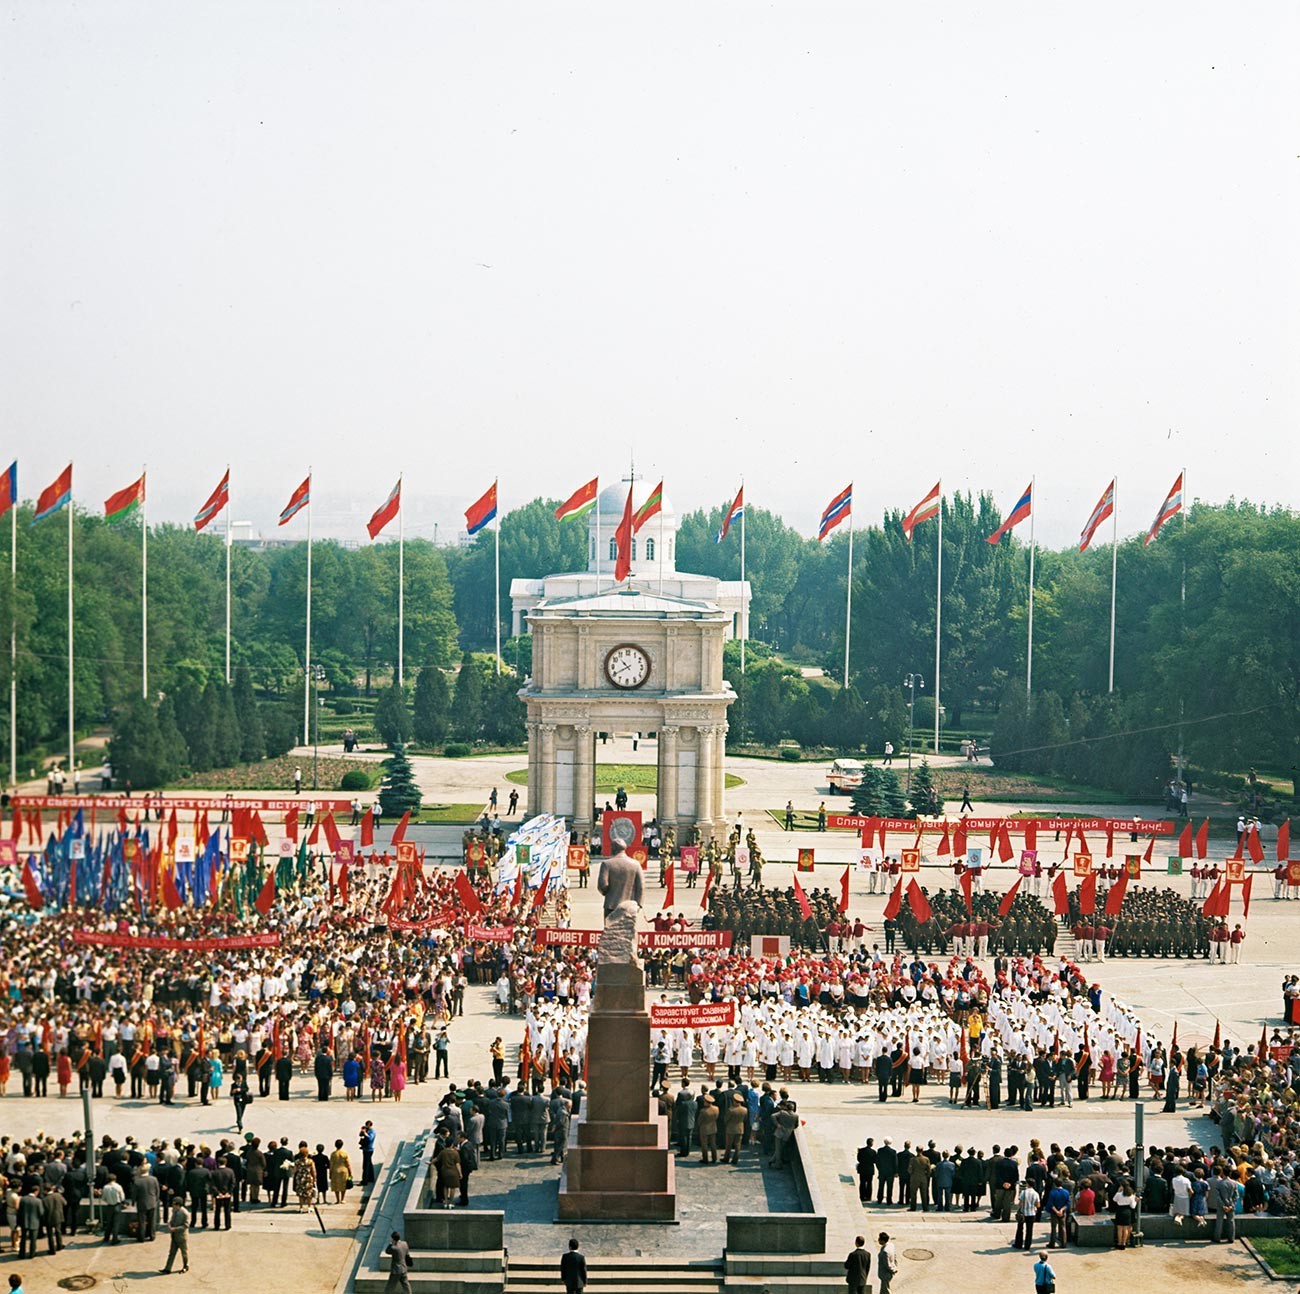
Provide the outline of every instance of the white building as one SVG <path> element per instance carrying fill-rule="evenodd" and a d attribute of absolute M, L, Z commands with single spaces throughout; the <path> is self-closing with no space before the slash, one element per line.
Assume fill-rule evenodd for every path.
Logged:
<path fill-rule="evenodd" d="M 588 516 L 588 563 L 586 571 L 550 575 L 531 579 L 517 578 L 511 582 L 512 634 L 527 633 L 526 617 L 541 604 L 586 597 L 616 588 L 654 594 L 715 607 L 728 617 L 726 637 L 748 636 L 748 612 L 751 594 L 749 581 L 729 580 L 678 571 L 676 564 L 676 541 L 679 521 L 666 493 L 661 511 L 649 520 L 633 540 L 631 575 L 622 585 L 615 585 L 616 531 L 623 515 L 628 486 L 626 481 L 606 487 Z M 635 491 L 634 508 L 640 506 L 653 486 L 648 483 Z M 726 542 L 735 549 L 739 570 L 739 534 L 732 534 Z"/>

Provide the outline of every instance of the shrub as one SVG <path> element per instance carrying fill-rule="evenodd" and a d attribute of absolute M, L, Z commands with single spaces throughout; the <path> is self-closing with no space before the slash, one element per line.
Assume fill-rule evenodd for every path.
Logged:
<path fill-rule="evenodd" d="M 781 746 L 779 754 L 780 759 L 790 762 L 799 762 L 802 757 L 802 751 L 800 747 L 796 746 Z"/>
<path fill-rule="evenodd" d="M 350 715 L 356 712 L 356 705 L 352 700 L 344 698 L 336 698 L 331 702 L 331 707 L 336 715 Z"/>
<path fill-rule="evenodd" d="M 345 773 L 340 782 L 340 790 L 345 791 L 360 791 L 370 789 L 372 782 L 371 778 L 365 771 L 353 770 Z"/>
<path fill-rule="evenodd" d="M 464 758 L 470 755 L 472 751 L 471 747 L 468 743 L 460 742 L 450 742 L 444 748 L 444 756 L 448 758 Z"/>

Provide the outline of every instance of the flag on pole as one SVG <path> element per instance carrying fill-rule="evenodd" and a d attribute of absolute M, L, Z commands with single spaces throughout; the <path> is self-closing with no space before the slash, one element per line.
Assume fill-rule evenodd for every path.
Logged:
<path fill-rule="evenodd" d="M 1276 857 L 1279 862 L 1289 860 L 1290 834 L 1290 820 L 1288 817 L 1279 828 L 1276 843 Z"/>
<path fill-rule="evenodd" d="M 715 538 L 715 543 L 721 543 L 727 536 L 732 525 L 741 519 L 744 513 L 743 488 L 742 484 L 732 504 L 724 516 L 721 528 Z"/>
<path fill-rule="evenodd" d="M 794 881 L 793 885 L 796 901 L 799 906 L 803 919 L 808 920 L 812 914 L 811 904 L 800 882 L 797 871 L 794 874 Z"/>
<path fill-rule="evenodd" d="M 883 917 L 888 920 L 896 918 L 901 908 L 903 889 L 903 882 L 901 877 L 897 882 L 893 891 L 883 911 Z"/>
<path fill-rule="evenodd" d="M 473 536 L 497 516 L 497 484 L 495 480 L 487 491 L 465 511 L 467 534 Z"/>
<path fill-rule="evenodd" d="M 283 526 L 295 516 L 310 503 L 311 476 L 309 475 L 295 490 L 280 515 L 278 525 Z"/>
<path fill-rule="evenodd" d="M 1058 874 L 1052 884 L 1052 892 L 1055 916 L 1066 916 L 1069 912 L 1068 891 L 1067 882 L 1064 874 Z"/>
<path fill-rule="evenodd" d="M 999 904 L 998 913 L 1000 917 L 1004 918 L 1008 916 L 1014 903 L 1024 876 L 1018 876 L 1011 888 L 1007 890 Z"/>
<path fill-rule="evenodd" d="M 1183 474 L 1180 472 L 1159 510 L 1144 540 L 1144 546 L 1149 545 L 1156 537 L 1165 524 L 1182 510 L 1182 498 Z"/>
<path fill-rule="evenodd" d="M 367 530 L 372 542 L 380 533 L 397 515 L 400 509 L 401 497 L 401 479 L 399 478 L 389 495 L 372 516 L 367 524 Z"/>
<path fill-rule="evenodd" d="M 1127 868 L 1121 872 L 1120 878 L 1108 891 L 1104 907 L 1105 915 L 1116 917 L 1120 916 L 1129 878 Z"/>
<path fill-rule="evenodd" d="M 660 910 L 670 909 L 673 905 L 675 900 L 675 863 L 670 863 L 666 873 L 663 901 Z"/>
<path fill-rule="evenodd" d="M 268 871 L 263 885 L 254 903 L 255 908 L 263 917 L 267 916 L 275 904 L 276 896 L 276 870 L 273 866 Z"/>
<path fill-rule="evenodd" d="M 0 479 L 0 517 L 6 515 L 10 509 L 18 503 L 17 464 L 15 460 Z"/>
<path fill-rule="evenodd" d="M 916 526 L 939 515 L 941 492 L 941 482 L 937 482 L 930 492 L 903 518 L 902 527 L 905 537 L 910 543 Z"/>
<path fill-rule="evenodd" d="M 70 463 L 59 475 L 52 484 L 40 493 L 32 520 L 33 524 L 48 517 L 59 511 L 71 501 L 72 475 L 72 466 Z"/>
<path fill-rule="evenodd" d="M 594 478 L 581 486 L 563 503 L 555 511 L 555 518 L 560 521 L 582 518 L 596 505 L 598 489 L 598 478 Z"/>
<path fill-rule="evenodd" d="M 454 892 L 460 904 L 468 915 L 472 917 L 482 912 L 483 906 L 471 883 L 467 874 L 464 870 L 459 870 L 454 883 Z"/>
<path fill-rule="evenodd" d="M 973 916 L 973 877 L 971 871 L 963 867 L 958 878 L 963 894 L 968 914 Z"/>
<path fill-rule="evenodd" d="M 1254 874 L 1252 874 L 1245 879 L 1242 891 L 1243 907 L 1243 920 L 1248 919 L 1249 910 Z"/>
<path fill-rule="evenodd" d="M 1208 851 L 1208 839 L 1209 821 L 1208 816 L 1203 822 L 1196 835 L 1196 842 L 1197 858 L 1203 860 L 1207 857 Z"/>
<path fill-rule="evenodd" d="M 633 517 L 633 534 L 637 533 L 652 517 L 661 512 L 663 503 L 663 484 L 662 479 Z"/>
<path fill-rule="evenodd" d="M 839 900 L 838 909 L 841 914 L 847 913 L 849 905 L 850 868 L 846 866 L 842 875 L 840 886 L 841 891 Z"/>
<path fill-rule="evenodd" d="M 907 890 L 907 900 L 918 923 L 924 924 L 932 919 L 932 910 L 930 905 L 915 879 L 909 882 Z"/>
<path fill-rule="evenodd" d="M 229 468 L 217 486 L 194 517 L 194 527 L 196 531 L 201 531 L 217 517 L 229 503 Z"/>
<path fill-rule="evenodd" d="M 1193 828 L 1190 819 L 1185 825 L 1179 837 L 1178 846 L 1180 857 L 1187 858 L 1192 857 L 1193 841 Z"/>
<path fill-rule="evenodd" d="M 817 538 L 819 542 L 823 540 L 842 522 L 851 515 L 852 491 L 852 482 L 845 489 L 832 499 L 821 516 Z"/>
<path fill-rule="evenodd" d="M 632 538 L 635 532 L 632 502 L 632 490 L 630 486 L 622 517 L 615 533 L 616 543 L 616 559 L 614 576 L 617 583 L 627 579 L 630 573 L 631 561 Z"/>
<path fill-rule="evenodd" d="M 1079 892 L 1079 899 L 1080 911 L 1082 915 L 1094 915 L 1096 906 L 1096 873 L 1090 871 L 1081 884 Z"/>
<path fill-rule="evenodd" d="M 105 519 L 111 523 L 127 518 L 143 505 L 145 498 L 146 477 L 143 473 L 137 481 L 111 495 L 105 502 Z"/>
<path fill-rule="evenodd" d="M 988 544 L 997 544 L 1012 528 L 1031 515 L 1032 505 L 1032 481 L 1021 497 L 999 527 L 987 539 Z"/>
<path fill-rule="evenodd" d="M 1103 522 L 1112 515 L 1114 510 L 1115 480 L 1111 481 L 1098 502 L 1081 533 L 1078 549 L 1082 552 L 1088 549 L 1097 530 Z"/>

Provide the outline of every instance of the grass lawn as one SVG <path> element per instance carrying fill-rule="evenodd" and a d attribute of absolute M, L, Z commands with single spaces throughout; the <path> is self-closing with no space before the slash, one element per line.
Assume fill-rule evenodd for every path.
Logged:
<path fill-rule="evenodd" d="M 1300 1276 L 1300 1251 L 1295 1250 L 1283 1237 L 1252 1237 L 1250 1243 L 1268 1263 L 1277 1274 L 1284 1276 Z"/>
<path fill-rule="evenodd" d="M 484 808 L 484 804 L 424 804 L 418 815 L 413 815 L 412 822 L 453 825 L 458 824 L 470 825 L 479 819 Z"/>
<path fill-rule="evenodd" d="M 595 788 L 598 793 L 614 793 L 621 787 L 629 793 L 652 793 L 657 791 L 657 766 L 636 764 L 597 764 Z M 518 785 L 528 785 L 528 769 L 521 769 L 506 773 L 506 780 Z M 744 784 L 744 779 L 728 772 L 725 776 L 725 786 L 730 788 Z"/>
<path fill-rule="evenodd" d="M 969 782 L 972 798 L 977 800 L 1014 801 L 1055 805 L 1068 804 L 1130 804 L 1134 798 L 1100 788 L 1077 784 L 1047 776 L 1006 772 L 984 765 L 970 765 L 956 768 L 948 767 L 932 769 L 933 778 L 941 796 L 947 801 L 960 802 L 964 786 Z"/>
<path fill-rule="evenodd" d="M 358 771 L 366 775 L 372 788 L 378 785 L 382 770 L 378 763 L 346 758 L 320 757 L 318 767 L 310 755 L 299 759 L 287 756 L 190 775 L 168 783 L 167 790 L 232 792 L 239 791 L 292 791 L 294 770 L 301 769 L 304 791 L 310 790 L 314 779 L 319 781 L 319 792 L 338 792 L 342 777 L 346 772 Z"/>

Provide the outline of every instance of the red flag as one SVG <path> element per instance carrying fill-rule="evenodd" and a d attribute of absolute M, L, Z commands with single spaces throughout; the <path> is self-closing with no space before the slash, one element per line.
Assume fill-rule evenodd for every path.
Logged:
<path fill-rule="evenodd" d="M 177 888 L 171 869 L 166 869 L 163 873 L 162 887 L 164 904 L 170 911 L 182 907 L 182 900 Z"/>
<path fill-rule="evenodd" d="M 1248 919 L 1249 910 L 1253 880 L 1253 874 L 1246 878 L 1242 889 L 1243 911 L 1243 920 Z"/>
<path fill-rule="evenodd" d="M 394 846 L 397 844 L 405 841 L 406 831 L 409 821 L 411 812 L 408 808 L 403 814 L 399 822 L 392 835 L 391 842 Z"/>
<path fill-rule="evenodd" d="M 1063 858 L 1068 858 L 1070 847 L 1074 834 L 1074 829 L 1073 822 L 1067 825 L 1066 835 L 1063 854 Z"/>
<path fill-rule="evenodd" d="M 1253 863 L 1258 864 L 1263 861 L 1265 854 L 1259 835 L 1257 827 L 1252 823 L 1247 836 L 1247 849 Z"/>
<path fill-rule="evenodd" d="M 512 898 L 512 907 L 518 907 L 522 901 L 525 883 L 524 870 L 520 866 L 517 870 L 515 886 Z"/>
<path fill-rule="evenodd" d="M 341 842 L 341 837 L 334 819 L 332 812 L 326 814 L 322 822 L 322 827 L 331 854 L 338 854 Z"/>
<path fill-rule="evenodd" d="M 1082 827 L 1080 826 L 1077 831 L 1078 845 L 1075 853 L 1093 854 Z"/>
<path fill-rule="evenodd" d="M 467 874 L 464 870 L 459 870 L 454 883 L 454 892 L 467 913 L 471 916 L 476 915 L 482 911 L 483 906 L 472 885 Z"/>
<path fill-rule="evenodd" d="M 1215 886 L 1205 900 L 1202 907 L 1202 915 L 1208 919 L 1218 915 L 1218 907 L 1222 883 L 1217 881 Z"/>
<path fill-rule="evenodd" d="M 1197 858 L 1203 860 L 1207 857 L 1208 849 L 1208 839 L 1209 821 L 1208 816 L 1203 822 L 1196 836 L 1196 844 Z"/>
<path fill-rule="evenodd" d="M 497 481 L 494 480 L 493 485 L 465 511 L 467 535 L 473 536 L 497 516 Z"/>
<path fill-rule="evenodd" d="M 1193 828 L 1190 819 L 1185 825 L 1179 837 L 1178 846 L 1180 857 L 1187 858 L 1192 857 L 1193 843 Z"/>
<path fill-rule="evenodd" d="M 1107 820 L 1106 825 L 1106 857 L 1113 857 L 1114 830 L 1114 824 L 1113 820 Z"/>
<path fill-rule="evenodd" d="M 1010 912 L 1024 876 L 1018 876 L 1012 887 L 1003 896 L 998 909 L 999 916 L 1005 918 Z"/>
<path fill-rule="evenodd" d="M 268 872 L 264 883 L 254 905 L 260 914 L 264 917 L 268 915 L 275 903 L 276 893 L 275 868 L 270 868 Z"/>
<path fill-rule="evenodd" d="M 544 904 L 546 900 L 551 872 L 551 868 L 549 864 L 532 901 L 532 910 L 537 910 Z"/>
<path fill-rule="evenodd" d="M 903 885 L 901 877 L 895 887 L 885 907 L 883 914 L 885 919 L 893 919 L 897 916 L 901 908 Z"/>
<path fill-rule="evenodd" d="M 675 904 L 675 863 L 670 863 L 665 876 L 664 895 L 660 910 L 669 909 Z"/>
<path fill-rule="evenodd" d="M 968 914 L 973 915 L 973 900 L 972 896 L 973 880 L 972 872 L 967 869 L 963 869 L 959 877 L 959 882 L 964 895 Z"/>
<path fill-rule="evenodd" d="M 261 818 L 258 809 L 252 809 L 249 815 L 247 824 L 249 839 L 256 842 L 263 850 L 269 846 L 269 837 Z"/>
<path fill-rule="evenodd" d="M 174 848 L 178 833 L 178 825 L 177 812 L 174 807 L 170 813 L 167 830 L 169 847 Z"/>
<path fill-rule="evenodd" d="M 368 808 L 363 815 L 360 826 L 360 846 L 365 847 L 373 846 L 374 836 L 373 808 Z"/>
<path fill-rule="evenodd" d="M 886 821 L 883 817 L 878 820 L 878 831 L 879 847 L 882 854 L 887 850 L 887 832 Z"/>
<path fill-rule="evenodd" d="M 631 548 L 633 536 L 633 522 L 632 489 L 630 486 L 621 521 L 615 531 L 616 547 L 616 559 L 614 576 L 616 584 L 627 579 L 631 569 Z"/>
<path fill-rule="evenodd" d="M 278 525 L 282 526 L 286 524 L 310 503 L 311 479 L 310 475 L 294 490 L 279 517 Z"/>
<path fill-rule="evenodd" d="M 346 907 L 348 903 L 349 891 L 349 865 L 346 859 L 339 864 L 337 883 L 339 898 L 342 906 Z"/>
<path fill-rule="evenodd" d="M 1052 884 L 1052 890 L 1054 906 L 1054 915 L 1059 916 L 1069 916 L 1068 887 L 1064 873 L 1057 875 Z"/>
<path fill-rule="evenodd" d="M 952 850 L 952 845 L 950 831 L 950 826 L 945 819 L 943 837 L 936 851 L 936 856 L 946 856 L 951 854 Z"/>
<path fill-rule="evenodd" d="M 1116 883 L 1110 889 L 1105 900 L 1105 913 L 1110 916 L 1119 916 L 1126 891 L 1129 878 L 1126 868 Z"/>
<path fill-rule="evenodd" d="M 1027 821 L 1024 830 L 1024 848 L 1027 850 L 1036 850 L 1037 846 L 1037 827 L 1035 823 L 1031 821 Z"/>
<path fill-rule="evenodd" d="M 1216 1018 L 1216 1027 L 1212 1046 L 1217 1050 L 1221 1047 L 1221 1022 Z"/>
<path fill-rule="evenodd" d="M 400 478 L 387 498 L 374 513 L 367 524 L 367 531 L 372 541 L 376 538 L 386 525 L 396 517 L 400 509 L 402 482 Z"/>
<path fill-rule="evenodd" d="M 846 866 L 841 879 L 841 891 L 838 909 L 842 914 L 848 912 L 849 902 L 850 868 Z"/>
<path fill-rule="evenodd" d="M 1094 915 L 1096 906 L 1096 873 L 1091 871 L 1084 879 L 1080 888 L 1080 912 L 1084 915 Z"/>
<path fill-rule="evenodd" d="M 43 895 L 31 866 L 31 857 L 25 859 L 22 871 L 22 882 L 27 902 L 30 908 L 37 910 L 42 909 L 44 904 Z"/>
<path fill-rule="evenodd" d="M 298 837 L 298 810 L 296 806 L 286 812 L 284 820 L 284 829 L 286 837 L 296 842 Z"/>
<path fill-rule="evenodd" d="M 708 907 L 708 896 L 713 880 L 714 872 L 712 866 L 708 870 L 699 906 L 702 910 Z M 795 878 L 796 887 L 798 884 L 797 872 Z"/>
<path fill-rule="evenodd" d="M 955 830 L 953 840 L 953 856 L 964 859 L 967 853 L 967 832 L 964 820 L 959 820 Z"/>
<path fill-rule="evenodd" d="M 1004 819 L 999 826 L 998 853 L 999 858 L 1003 863 L 1010 861 L 1014 854 L 1013 848 L 1011 843 L 1008 825 Z"/>
<path fill-rule="evenodd" d="M 1277 838 L 1277 849 L 1276 856 L 1278 861 L 1287 861 L 1289 857 L 1290 821 L 1288 817 L 1279 828 Z"/>
<path fill-rule="evenodd" d="M 812 913 L 811 905 L 803 889 L 796 870 L 794 874 L 794 887 L 795 897 L 804 920 L 810 919 Z"/>
<path fill-rule="evenodd" d="M 932 919 L 932 910 L 929 903 L 914 878 L 909 882 L 907 893 L 908 902 L 918 923 L 924 924 Z"/>
<path fill-rule="evenodd" d="M 1001 820 L 997 820 L 989 830 L 989 846 L 990 856 L 998 846 L 1000 837 Z"/>

